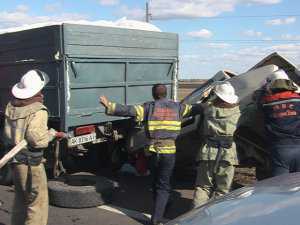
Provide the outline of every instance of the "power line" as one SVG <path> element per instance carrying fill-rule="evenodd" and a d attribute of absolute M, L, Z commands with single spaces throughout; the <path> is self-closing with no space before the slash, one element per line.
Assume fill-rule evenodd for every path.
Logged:
<path fill-rule="evenodd" d="M 228 48 L 235 46 L 272 46 L 276 45 L 275 43 L 271 44 L 272 43 L 264 43 L 260 42 L 256 43 L 249 43 L 243 42 L 245 43 L 231 43 L 227 45 L 229 46 L 223 46 L 225 47 L 220 46 L 220 47 L 212 45 L 211 46 L 209 45 L 203 45 L 204 47 L 208 47 L 217 49 Z M 280 45 L 280 43 L 277 43 L 277 45 Z M 300 48 L 300 45 L 296 45 L 294 46 L 299 46 Z M 284 44 L 283 42 L 282 44 Z"/>
<path fill-rule="evenodd" d="M 180 41 L 191 42 L 300 42 L 300 38 L 299 40 L 272 40 L 256 39 L 248 39 L 250 40 L 244 39 L 213 39 L 207 40 L 191 39 L 180 39 Z"/>
<path fill-rule="evenodd" d="M 300 17 L 300 14 L 274 14 L 272 15 L 247 15 L 229 16 L 221 16 L 203 17 L 196 17 L 190 18 L 188 19 L 203 20 L 207 20 L 230 19 L 249 19 L 258 18 L 256 19 L 263 18 L 270 18 L 287 17 Z M 156 19 L 156 16 L 151 13 L 150 13 L 152 21 L 153 20 L 164 20 L 158 17 Z M 189 18 L 185 18 L 183 19 L 187 19 Z M 179 19 L 181 18 L 176 18 Z"/>
<path fill-rule="evenodd" d="M 300 14 L 274 14 L 272 15 L 247 15 L 231 16 L 222 16 L 206 17 L 200 17 L 198 18 L 202 20 L 205 19 L 228 19 L 245 18 L 264 18 L 287 17 L 300 17 Z"/>

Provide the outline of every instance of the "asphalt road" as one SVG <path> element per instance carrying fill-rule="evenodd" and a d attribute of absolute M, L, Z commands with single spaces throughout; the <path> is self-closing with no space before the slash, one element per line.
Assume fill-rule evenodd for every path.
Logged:
<path fill-rule="evenodd" d="M 138 177 L 130 175 L 118 175 L 111 178 L 118 183 L 118 188 L 115 190 L 113 200 L 111 204 L 93 208 L 81 209 L 70 209 L 51 206 L 50 205 L 48 225 L 94 225 L 98 224 L 105 225 L 145 225 L 149 224 L 149 217 L 151 213 L 152 205 L 152 197 L 150 189 L 151 180 L 150 177 Z M 174 218 L 189 210 L 192 196 L 192 187 L 191 183 L 180 182 L 176 182 L 175 188 L 172 195 L 173 203 L 165 216 L 170 219 Z M 0 184 L 0 225 L 9 225 L 14 194 L 13 187 L 1 186 Z"/>

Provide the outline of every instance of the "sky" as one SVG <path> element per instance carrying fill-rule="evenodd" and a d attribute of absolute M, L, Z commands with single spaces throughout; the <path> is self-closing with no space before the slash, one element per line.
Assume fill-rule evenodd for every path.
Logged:
<path fill-rule="evenodd" d="M 276 51 L 300 67 L 300 0 L 148 0 L 151 17 L 150 22 L 165 32 L 179 33 L 179 79 L 198 79 L 209 78 L 220 70 L 229 70 L 236 73 L 241 73 L 246 71 L 255 64 L 269 54 Z M 87 20 L 91 21 L 104 20 L 115 21 L 124 17 L 131 19 L 145 21 L 145 0 L 26 0 L 0 0 L 0 29 L 4 29 L 41 22 L 54 22 L 68 20 Z"/>

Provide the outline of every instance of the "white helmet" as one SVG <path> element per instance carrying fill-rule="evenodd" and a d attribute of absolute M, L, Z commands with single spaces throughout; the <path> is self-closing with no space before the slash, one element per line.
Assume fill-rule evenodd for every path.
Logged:
<path fill-rule="evenodd" d="M 276 71 L 272 73 L 272 74 L 268 76 L 267 81 L 268 83 L 272 83 L 276 80 L 290 80 L 290 79 L 287 74 L 286 74 L 284 70 L 280 69 Z"/>
<path fill-rule="evenodd" d="M 15 84 L 12 89 L 12 92 L 13 96 L 19 99 L 27 99 L 32 97 L 35 95 L 44 88 L 45 85 L 49 82 L 49 78 L 46 73 L 43 72 L 39 70 L 31 70 L 29 71 L 23 75 L 19 83 Z"/>
<path fill-rule="evenodd" d="M 213 91 L 214 91 L 215 94 L 224 101 L 231 104 L 235 104 L 238 103 L 238 97 L 235 93 L 235 89 L 234 88 L 229 82 L 226 81 L 216 85 Z"/>

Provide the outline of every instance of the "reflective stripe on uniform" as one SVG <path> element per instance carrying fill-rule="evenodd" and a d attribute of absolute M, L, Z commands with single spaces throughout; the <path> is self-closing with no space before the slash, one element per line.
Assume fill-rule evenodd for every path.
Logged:
<path fill-rule="evenodd" d="M 183 117 L 188 114 L 191 110 L 192 109 L 192 105 L 185 105 L 185 109 L 182 115 Z"/>
<path fill-rule="evenodd" d="M 148 121 L 149 126 L 159 126 L 163 125 L 170 126 L 180 126 L 181 124 L 181 122 L 179 121 Z"/>
<path fill-rule="evenodd" d="M 151 131 L 158 130 L 162 130 L 179 131 L 181 128 L 181 122 L 179 121 L 148 121 L 148 130 Z"/>
<path fill-rule="evenodd" d="M 165 146 L 161 146 L 154 148 L 154 146 L 152 145 L 149 146 L 149 151 L 152 152 L 154 152 L 162 154 L 172 154 L 176 153 L 176 147 L 175 145 Z"/>
<path fill-rule="evenodd" d="M 113 114 L 115 112 L 116 104 L 117 103 L 109 102 L 108 105 L 107 110 L 107 114 Z"/>
<path fill-rule="evenodd" d="M 300 102 L 300 99 L 289 99 L 287 100 L 277 101 L 268 103 L 264 103 L 263 106 L 271 106 L 279 104 L 283 104 L 295 102 Z"/>
<path fill-rule="evenodd" d="M 148 126 L 148 130 L 150 131 L 159 130 L 165 130 L 174 131 L 178 131 L 182 128 L 179 126 L 165 126 L 161 125 L 163 126 Z"/>
<path fill-rule="evenodd" d="M 142 106 L 138 105 L 134 106 L 134 107 L 136 111 L 136 121 L 143 121 L 144 119 L 144 108 Z"/>

